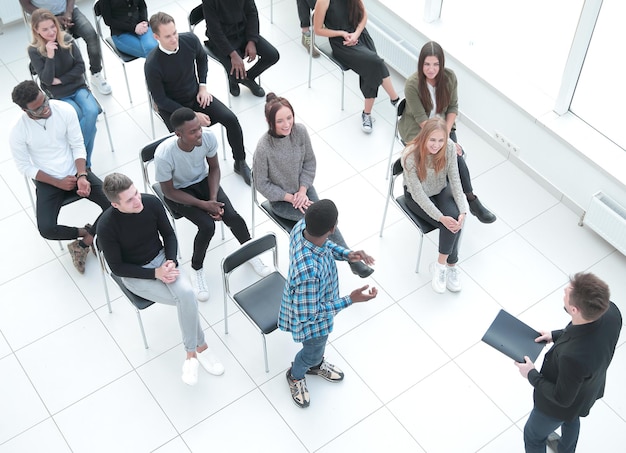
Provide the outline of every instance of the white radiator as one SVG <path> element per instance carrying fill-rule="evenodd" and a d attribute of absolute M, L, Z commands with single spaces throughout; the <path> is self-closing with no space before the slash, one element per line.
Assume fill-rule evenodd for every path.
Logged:
<path fill-rule="evenodd" d="M 399 36 L 392 30 L 381 24 L 379 24 L 368 18 L 367 28 L 375 43 L 378 54 L 383 57 L 386 63 L 401 75 L 406 78 L 417 71 L 417 64 L 420 50 L 416 48 L 410 43 L 403 38 Z"/>
<path fill-rule="evenodd" d="M 602 192 L 598 192 L 592 197 L 588 208 L 582 219 L 583 223 L 591 228 L 598 234 L 623 254 L 626 255 L 626 209 L 608 196 Z"/>
<path fill-rule="evenodd" d="M 19 0 L 0 0 L 0 22 L 7 24 L 22 19 L 22 9 Z"/>

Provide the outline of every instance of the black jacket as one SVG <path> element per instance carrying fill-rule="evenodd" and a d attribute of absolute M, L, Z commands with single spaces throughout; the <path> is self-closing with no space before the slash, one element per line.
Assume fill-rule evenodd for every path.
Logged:
<path fill-rule="evenodd" d="M 576 325 L 569 324 L 565 329 L 552 332 L 554 346 L 546 353 L 541 371 L 531 370 L 528 376 L 529 382 L 535 387 L 534 394 L 535 407 L 546 415 L 568 422 L 580 416 L 587 416 L 595 401 L 604 395 L 607 368 L 612 360 L 622 325 L 622 316 L 616 305 L 611 302 L 607 312 L 597 320 L 588 324 Z"/>

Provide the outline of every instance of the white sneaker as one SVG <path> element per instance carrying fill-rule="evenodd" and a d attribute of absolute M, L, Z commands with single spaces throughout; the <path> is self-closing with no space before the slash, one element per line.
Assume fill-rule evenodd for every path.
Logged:
<path fill-rule="evenodd" d="M 203 268 L 194 271 L 195 275 L 194 289 L 196 293 L 197 300 L 203 302 L 207 301 L 210 296 L 208 286 L 205 279 Z"/>
<path fill-rule="evenodd" d="M 370 134 L 372 132 L 373 128 L 372 122 L 372 118 L 371 114 L 367 114 L 363 112 L 362 113 L 362 131 L 366 133 L 366 134 Z"/>
<path fill-rule="evenodd" d="M 272 272 L 272 269 L 268 266 L 267 266 L 258 256 L 253 258 L 249 261 L 248 262 L 254 270 L 259 276 L 264 277 L 268 275 Z"/>
<path fill-rule="evenodd" d="M 446 283 L 447 265 L 441 265 L 436 262 L 430 265 L 430 270 L 432 274 L 432 287 L 435 292 L 440 293 L 444 293 L 446 289 Z"/>
<path fill-rule="evenodd" d="M 196 384 L 198 380 L 198 373 L 199 361 L 193 357 L 189 359 L 186 359 L 183 365 L 182 370 L 182 374 L 181 378 L 184 383 L 188 385 L 192 386 Z"/>
<path fill-rule="evenodd" d="M 102 94 L 106 95 L 111 94 L 112 90 L 111 86 L 108 83 L 101 72 L 91 75 L 91 82 L 93 86 L 95 86 L 98 91 Z"/>
<path fill-rule="evenodd" d="M 452 292 L 458 292 L 462 290 L 461 281 L 461 272 L 459 268 L 455 265 L 456 266 L 447 266 L 447 270 L 446 285 L 447 289 Z"/>
<path fill-rule="evenodd" d="M 197 359 L 201 366 L 210 374 L 218 376 L 223 374 L 225 370 L 224 366 L 220 363 L 216 357 L 210 349 L 207 349 L 201 353 L 197 353 Z"/>

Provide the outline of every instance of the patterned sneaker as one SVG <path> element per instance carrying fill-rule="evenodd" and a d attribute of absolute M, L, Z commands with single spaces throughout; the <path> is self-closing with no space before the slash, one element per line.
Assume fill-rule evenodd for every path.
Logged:
<path fill-rule="evenodd" d="M 208 300 L 210 296 L 208 286 L 205 279 L 203 268 L 194 271 L 195 275 L 195 283 L 194 287 L 198 301 L 204 302 Z"/>
<path fill-rule="evenodd" d="M 86 258 L 89 252 L 89 248 L 87 248 L 80 246 L 79 242 L 80 241 L 76 240 L 70 243 L 69 243 L 67 247 L 72 260 L 75 267 L 82 275 L 85 271 L 85 266 Z"/>
<path fill-rule="evenodd" d="M 373 128 L 372 123 L 372 119 L 371 114 L 367 114 L 363 112 L 362 113 L 362 131 L 366 133 L 366 134 L 370 134 L 372 132 Z"/>
<path fill-rule="evenodd" d="M 446 286 L 449 291 L 454 292 L 458 292 L 462 290 L 461 281 L 461 272 L 459 268 L 455 265 L 456 266 L 447 266 L 446 279 Z"/>
<path fill-rule="evenodd" d="M 321 364 L 315 367 L 310 368 L 306 373 L 307 374 L 320 376 L 330 382 L 338 382 L 344 379 L 344 373 L 340 369 L 334 365 L 329 363 L 324 359 L 323 359 Z"/>
<path fill-rule="evenodd" d="M 259 276 L 264 277 L 272 273 L 272 269 L 268 266 L 257 256 L 257 257 L 252 258 L 249 262 L 250 265 Z"/>
<path fill-rule="evenodd" d="M 91 82 L 101 94 L 108 95 L 112 93 L 112 89 L 104 77 L 101 71 L 97 73 L 92 75 L 91 78 Z"/>
<path fill-rule="evenodd" d="M 301 43 L 306 49 L 308 54 L 309 52 L 310 54 L 310 49 L 312 42 L 311 32 L 309 31 L 310 32 L 302 33 Z M 317 48 L 315 46 L 313 47 L 312 56 L 313 58 L 317 58 L 321 55 L 320 54 Z"/>
<path fill-rule="evenodd" d="M 289 368 L 286 373 L 286 378 L 289 385 L 291 396 L 294 402 L 297 406 L 301 408 L 305 408 L 309 406 L 310 402 L 309 393 L 306 384 L 306 378 L 298 380 L 293 378 L 291 374 L 291 368 Z"/>
<path fill-rule="evenodd" d="M 430 270 L 432 274 L 432 287 L 435 292 L 440 293 L 444 293 L 446 289 L 446 283 L 447 279 L 446 276 L 448 267 L 445 265 L 440 265 L 439 263 L 435 262 L 430 264 Z"/>

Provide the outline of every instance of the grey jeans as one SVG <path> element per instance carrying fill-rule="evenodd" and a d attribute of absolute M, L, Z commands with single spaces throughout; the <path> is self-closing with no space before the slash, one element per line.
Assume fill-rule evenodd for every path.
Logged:
<path fill-rule="evenodd" d="M 167 284 L 157 279 L 145 279 L 122 277 L 123 281 L 130 291 L 148 300 L 169 305 L 177 306 L 179 324 L 182 334 L 184 347 L 187 352 L 195 351 L 197 347 L 206 344 L 203 332 L 200 325 L 197 301 L 193 290 L 185 275 L 181 273 L 174 283 Z M 149 263 L 142 267 L 146 268 L 159 268 L 166 260 L 163 248 L 158 255 Z"/>

